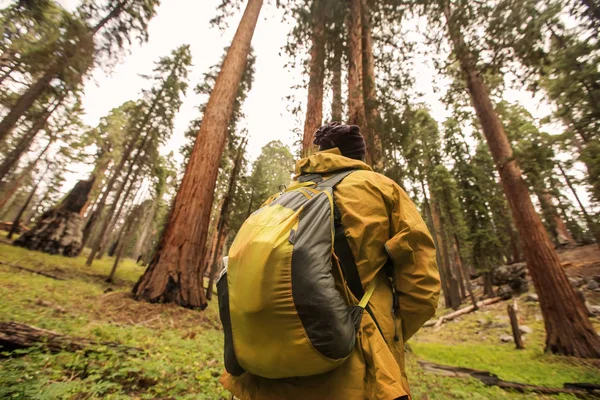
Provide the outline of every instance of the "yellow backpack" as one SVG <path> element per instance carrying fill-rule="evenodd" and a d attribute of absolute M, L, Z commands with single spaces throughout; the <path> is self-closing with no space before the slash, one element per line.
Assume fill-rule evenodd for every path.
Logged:
<path fill-rule="evenodd" d="M 229 251 L 228 265 L 217 282 L 220 315 L 225 335 L 225 367 L 229 373 L 237 376 L 245 372 L 271 379 L 315 375 L 334 369 L 352 353 L 363 312 L 374 290 L 374 282 L 364 291 L 338 215 L 333 198 L 333 188 L 353 171 L 344 171 L 324 180 L 319 174 L 301 176 L 298 182 L 283 192 L 272 202 L 253 213 L 242 225 Z"/>

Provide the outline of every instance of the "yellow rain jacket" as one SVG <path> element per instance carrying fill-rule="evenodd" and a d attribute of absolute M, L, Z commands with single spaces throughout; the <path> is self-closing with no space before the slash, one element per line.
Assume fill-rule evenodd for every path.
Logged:
<path fill-rule="evenodd" d="M 383 337 L 369 314 L 364 313 L 354 350 L 341 367 L 317 376 L 271 380 L 254 376 L 248 373 L 235 377 L 225 372 L 221 380 L 224 387 L 241 400 L 390 400 L 400 398 L 410 398 L 404 363 L 404 344 L 435 312 L 439 298 L 440 283 L 433 240 L 415 206 L 406 193 L 395 182 L 375 172 L 363 162 L 341 156 L 339 149 L 335 148 L 312 155 L 297 162 L 296 174 L 320 173 L 326 176 L 348 168 L 356 170 L 337 185 L 334 191 L 334 199 L 342 215 L 342 220 L 364 289 L 374 279 L 379 280 L 369 304 L 383 333 Z M 383 267 L 389 255 L 393 260 L 399 304 L 395 319 L 392 315 L 392 291 Z M 394 340 L 395 332 L 400 338 L 399 342 Z"/>

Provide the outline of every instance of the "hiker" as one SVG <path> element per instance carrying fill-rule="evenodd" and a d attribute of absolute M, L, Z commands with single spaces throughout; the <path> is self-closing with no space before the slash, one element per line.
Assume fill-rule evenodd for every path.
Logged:
<path fill-rule="evenodd" d="M 225 333 L 225 363 L 227 370 L 221 378 L 222 385 L 237 398 L 244 400 L 305 400 L 380 400 L 411 399 L 404 361 L 404 345 L 436 311 L 440 288 L 440 283 L 433 240 L 415 206 L 406 193 L 393 181 L 375 172 L 365 163 L 366 147 L 358 126 L 329 123 L 315 133 L 314 141 L 320 151 L 297 162 L 295 183 L 273 197 L 242 226 L 229 252 L 229 270 L 219 282 L 219 305 Z M 314 253 L 320 251 L 327 257 L 327 274 L 333 274 L 333 281 L 314 289 L 329 277 L 312 265 L 317 263 Z M 328 199 L 331 192 L 335 217 L 334 257 L 330 254 L 332 228 L 321 215 L 331 218 Z M 286 275 L 273 277 L 274 273 L 291 268 L 291 285 Z M 278 258 L 287 251 L 291 254 L 291 267 L 284 266 L 285 258 Z M 319 315 L 311 315 L 311 308 L 324 307 Z M 303 250 L 302 245 L 310 242 L 310 249 Z M 280 220 L 290 224 L 282 229 Z M 315 283 L 306 283 L 317 274 Z M 347 298 L 351 305 L 339 304 Z M 281 239 L 274 240 L 279 228 Z M 324 203 L 319 206 L 313 205 L 320 199 Z M 314 223 L 302 222 L 311 217 Z M 281 255 L 272 249 L 282 248 Z M 326 243 L 319 251 L 320 241 Z M 294 301 L 291 307 L 284 301 Z"/>

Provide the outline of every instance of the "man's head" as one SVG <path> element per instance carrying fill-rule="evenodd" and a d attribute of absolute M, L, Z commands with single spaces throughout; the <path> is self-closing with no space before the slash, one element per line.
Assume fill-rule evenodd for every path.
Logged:
<path fill-rule="evenodd" d="M 354 125 L 343 125 L 338 122 L 333 122 L 322 126 L 315 132 L 313 143 L 319 146 L 319 151 L 326 150 L 337 147 L 344 157 L 365 161 L 366 149 L 366 144 L 358 126 Z"/>

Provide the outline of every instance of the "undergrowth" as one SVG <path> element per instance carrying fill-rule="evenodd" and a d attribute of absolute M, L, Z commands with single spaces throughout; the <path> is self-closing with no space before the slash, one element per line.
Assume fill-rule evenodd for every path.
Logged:
<path fill-rule="evenodd" d="M 112 266 L 112 258 L 97 260 L 91 268 L 84 265 L 84 257 L 68 258 L 33 252 L 0 243 L 0 261 L 47 272 L 65 279 L 56 280 L 0 264 L 0 320 L 21 322 L 100 342 L 117 342 L 135 349 L 127 351 L 100 345 L 92 349 L 51 354 L 39 347 L 2 355 L 0 359 L 0 398 L 19 399 L 220 399 L 229 398 L 219 383 L 222 368 L 222 336 L 214 300 L 204 312 L 163 304 L 149 304 L 133 300 L 129 294 L 131 287 L 144 270 L 129 259 L 118 268 L 116 282 L 110 285 L 104 281 Z M 507 331 L 502 318 L 504 304 L 465 316 L 456 322 L 444 324 L 439 332 L 424 328 L 410 344 L 414 354 L 407 355 L 407 368 L 414 399 L 572 399 L 572 396 L 545 396 L 513 393 L 485 386 L 476 380 L 437 376 L 423 370 L 416 362 L 420 359 L 446 364 L 490 371 L 507 380 L 556 387 L 572 381 L 600 383 L 600 375 L 594 366 L 574 359 L 547 355 L 542 352 L 544 335 L 542 322 L 535 319 L 539 311 L 534 303 L 522 306 L 524 321 L 535 331 L 526 338 L 527 350 L 517 352 L 512 344 L 499 344 L 498 335 Z"/>

